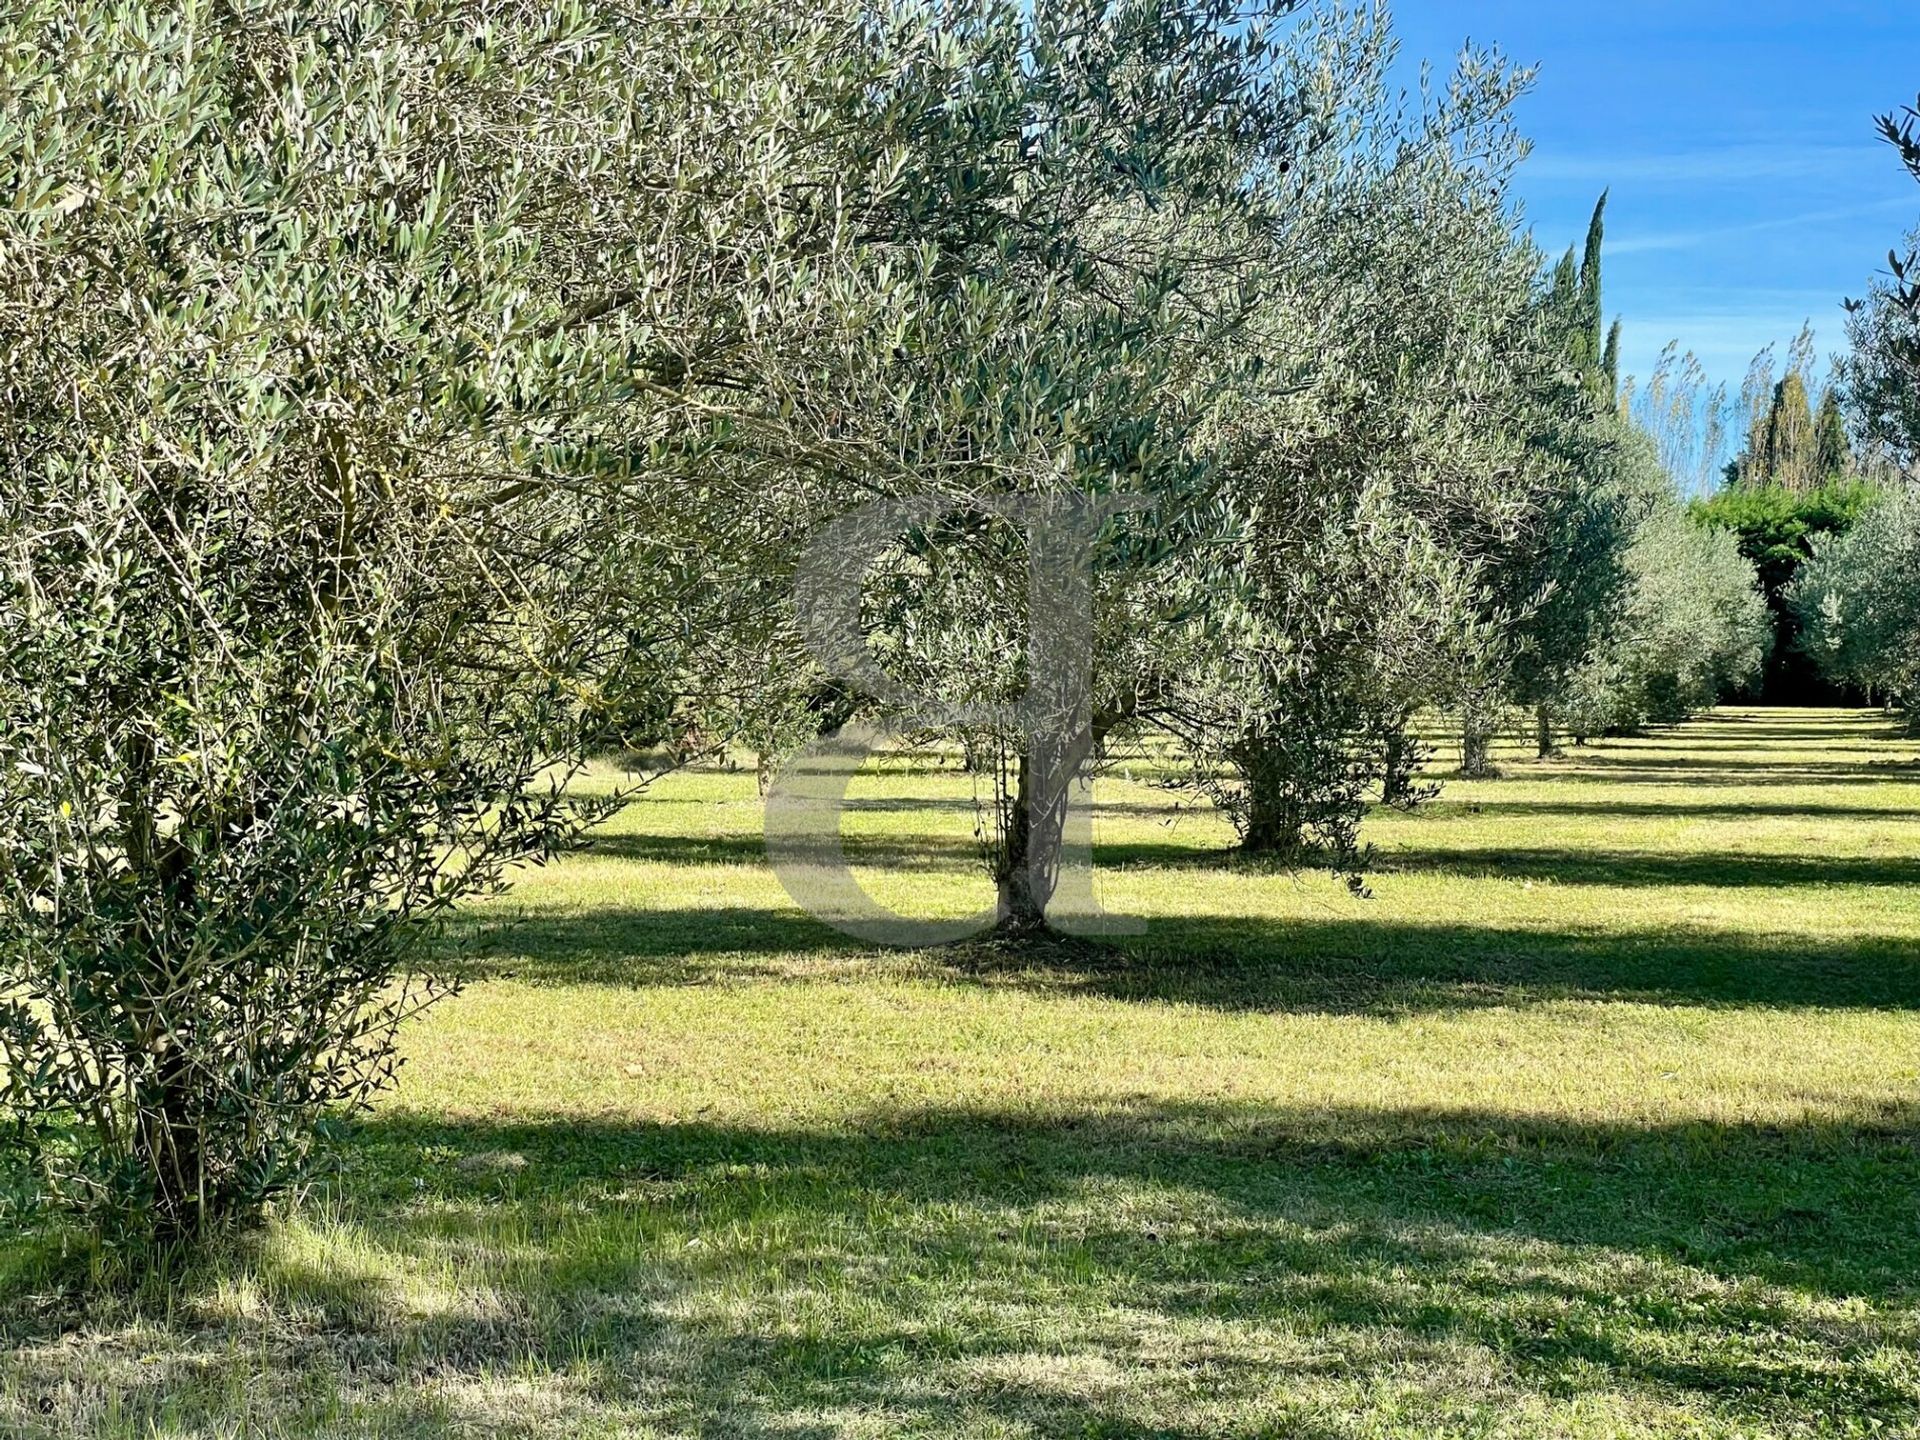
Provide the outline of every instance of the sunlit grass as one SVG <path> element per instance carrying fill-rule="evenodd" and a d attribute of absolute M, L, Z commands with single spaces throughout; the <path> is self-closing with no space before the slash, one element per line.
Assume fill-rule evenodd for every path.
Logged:
<path fill-rule="evenodd" d="M 1151 785 L 1144 761 L 1102 783 L 1097 845 L 1105 903 L 1148 924 L 1116 954 L 1025 963 L 994 951 L 876 953 L 803 916 L 763 864 L 751 773 L 676 776 L 610 826 L 592 851 L 537 872 L 448 937 L 470 989 L 409 1035 L 403 1085 L 348 1149 L 342 1175 L 254 1243 L 129 1300 L 62 1299 L 45 1268 L 20 1268 L 0 1381 L 0 1434 L 148 1436 L 1722 1436 L 1911 1433 L 1920 1421 L 1920 1155 L 1914 1147 L 1920 1056 L 1920 752 L 1871 715 L 1727 710 L 1688 727 L 1534 762 L 1509 750 L 1500 780 L 1455 784 L 1424 814 L 1376 816 L 1374 897 L 1231 860 L 1223 823 Z M 862 779 L 848 829 L 873 893 L 915 914 L 964 914 L 986 903 L 967 777 L 906 758 Z"/>

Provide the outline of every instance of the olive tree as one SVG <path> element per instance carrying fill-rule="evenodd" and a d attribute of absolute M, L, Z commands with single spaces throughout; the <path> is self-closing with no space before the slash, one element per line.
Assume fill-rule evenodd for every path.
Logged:
<path fill-rule="evenodd" d="M 1577 395 L 1553 411 L 1535 444 L 1537 454 L 1563 478 L 1531 548 L 1514 576 L 1525 607 L 1508 640 L 1505 698 L 1533 713 L 1536 751 L 1543 758 L 1553 754 L 1556 721 L 1562 717 L 1577 674 L 1600 641 L 1608 619 L 1624 602 L 1630 583 L 1627 556 L 1634 534 L 1669 487 L 1649 438 L 1633 422 L 1606 410 L 1587 409 Z"/>
<path fill-rule="evenodd" d="M 1245 849 L 1297 862 L 1311 855 L 1352 874 L 1360 867 L 1357 827 L 1369 794 L 1406 799 L 1419 752 L 1406 736 L 1411 715 L 1439 683 L 1441 642 L 1460 585 L 1459 543 L 1501 498 L 1502 470 L 1465 417 L 1480 403 L 1499 410 L 1513 331 L 1531 307 L 1532 255 L 1512 230 L 1505 187 L 1520 149 L 1510 130 L 1510 105 L 1526 77 L 1472 56 L 1445 90 L 1409 113 L 1393 101 L 1388 72 L 1392 35 L 1376 15 L 1357 18 L 1342 38 L 1349 61 L 1317 102 L 1334 142 L 1302 163 L 1296 230 L 1265 264 L 1273 281 L 1242 343 L 1260 363 L 1211 428 L 1217 462 L 1211 495 L 1226 519 L 1218 536 L 1185 557 L 1190 642 L 1168 668 L 1157 721 L 1180 738 L 1189 782 L 1233 819 Z"/>
<path fill-rule="evenodd" d="M 1914 230 L 1889 257 L 1890 274 L 1874 286 L 1865 300 L 1848 304 L 1850 351 L 1839 360 L 1837 375 L 1860 436 L 1910 471 L 1920 466 L 1920 230 Z M 1920 182 L 1920 108 L 1911 107 L 1879 119 L 1881 137 L 1896 149 L 1907 172 Z"/>
<path fill-rule="evenodd" d="M 972 711 L 962 740 L 991 775 L 980 832 L 1007 929 L 1029 931 L 1046 923 L 1064 794 L 1032 764 L 1035 727 L 1010 716 L 1029 685 L 1027 593 L 1036 535 L 1022 518 L 1081 501 L 1129 505 L 1086 537 L 1092 696 L 1084 725 L 1062 716 L 1069 775 L 1110 729 L 1136 714 L 1144 629 L 1155 610 L 1155 577 L 1195 526 L 1210 462 L 1198 434 L 1246 368 L 1234 345 L 1278 236 L 1289 232 L 1292 157 L 1315 144 L 1290 37 L 1229 0 L 1052 0 L 1036 5 L 987 0 L 942 8 L 939 26 L 889 34 L 912 58 L 869 94 L 856 127 L 874 154 L 862 168 L 898 178 L 863 214 L 859 229 L 914 301 L 883 347 L 850 351 L 842 368 L 819 380 L 849 444 L 890 449 L 895 468 L 820 480 L 841 509 L 884 498 L 925 500 L 933 508 L 872 560 L 861 621 L 867 648 L 905 688 Z"/>
<path fill-rule="evenodd" d="M 1666 497 L 1641 520 L 1626 555 L 1627 586 L 1595 644 L 1572 678 L 1564 703 L 1565 721 L 1577 736 L 1631 731 L 1649 723 L 1676 723 L 1744 685 L 1758 673 L 1772 644 L 1770 613 L 1755 570 L 1731 532 L 1699 524 L 1671 497 Z"/>
<path fill-rule="evenodd" d="M 757 541 L 785 544 L 801 467 L 841 463 L 830 427 L 795 402 L 799 380 L 883 325 L 896 285 L 860 265 L 836 192 L 844 95 L 873 89 L 868 19 L 851 11 L 715 4 L 702 18 L 571 5 L 179 5 L 32 3 L 5 21 L 0 93 L 0 593 L 0 1121 L 54 1198 L 115 1229 L 184 1235 L 248 1212 L 299 1176 L 322 1117 L 363 1102 L 393 1075 L 395 1026 L 446 986 L 417 974 L 422 924 L 567 842 L 600 813 L 563 783 L 603 721 L 601 698 L 675 666 L 730 567 L 751 571 Z"/>
<path fill-rule="evenodd" d="M 1787 600 L 1800 620 L 1802 646 L 1831 679 L 1860 686 L 1906 715 L 1911 726 L 1920 710 L 1920 495 L 1912 486 L 1896 486 L 1868 507 L 1846 533 L 1816 539 L 1814 553 L 1787 589 Z"/>

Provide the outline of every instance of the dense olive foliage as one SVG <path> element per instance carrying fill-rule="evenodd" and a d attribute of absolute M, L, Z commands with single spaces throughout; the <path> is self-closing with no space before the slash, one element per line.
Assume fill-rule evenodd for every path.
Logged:
<path fill-rule="evenodd" d="M 1865 301 L 1850 302 L 1850 352 L 1842 358 L 1839 372 L 1859 434 L 1910 474 L 1920 467 L 1920 227 L 1907 233 L 1903 246 L 1889 253 L 1889 275 L 1871 289 Z M 1881 138 L 1893 147 L 1909 176 L 1920 183 L 1920 103 L 1879 119 Z"/>
<path fill-rule="evenodd" d="M 1567 726 L 1579 737 L 1633 730 L 1650 723 L 1674 723 L 1736 691 L 1757 675 L 1772 643 L 1771 619 L 1753 568 L 1730 532 L 1696 524 L 1678 504 L 1668 499 L 1642 520 L 1626 556 L 1628 583 L 1623 604 L 1611 615 L 1600 639 L 1575 674 L 1565 712 Z"/>
<path fill-rule="evenodd" d="M 1031 539 L 1008 515 L 1066 498 L 1124 502 L 1089 539 L 1091 714 L 1064 742 L 1076 759 L 1158 726 L 1254 847 L 1358 870 L 1365 803 L 1418 797 L 1411 717 L 1434 704 L 1462 711 L 1470 767 L 1507 706 L 1630 724 L 1704 702 L 1745 664 L 1743 577 L 1721 543 L 1672 523 L 1654 451 L 1615 411 L 1598 303 L 1599 217 L 1577 283 L 1555 287 L 1507 203 L 1518 74 L 1482 55 L 1412 105 L 1386 84 L 1392 42 L 1380 12 L 1214 0 L 903 0 L 897 4 L 500 4 L 93 5 L 35 0 L 5 21 L 0 65 L 0 841 L 0 1116 L 47 1198 L 124 1233 L 188 1234 L 252 1212 L 303 1174 L 317 1123 L 392 1079 L 397 1024 L 445 987 L 416 973 L 424 924 L 573 839 L 605 809 L 571 799 L 565 781 L 596 744 L 671 739 L 682 754 L 744 741 L 769 762 L 842 719 L 916 723 L 805 652 L 790 592 L 820 524 L 874 500 L 922 500 L 865 577 L 861 645 L 904 683 L 982 716 L 962 737 L 986 785 L 981 850 L 1011 924 L 1047 922 L 1048 813 L 1008 703 L 1025 691 Z"/>
<path fill-rule="evenodd" d="M 948 117 L 915 88 L 999 45 L 1012 18 L 985 16 L 959 39 L 918 18 L 716 7 L 694 31 L 668 14 L 500 6 L 482 26 L 465 5 L 154 8 L 43 3 L 10 17 L 0 83 L 0 187 L 8 196 L 0 290 L 0 622 L 0 986 L 6 1120 L 53 1197 L 124 1229 L 187 1232 L 251 1208 L 298 1177 L 316 1116 L 388 1079 L 394 1025 L 437 986 L 403 979 L 418 924 L 566 841 L 591 819 L 562 787 L 610 698 L 655 689 L 742 611 L 763 549 L 789 550 L 812 523 L 807 478 L 897 472 L 897 436 L 872 445 L 840 423 L 878 353 L 939 353 L 999 301 L 938 274 L 939 255 L 908 228 L 948 213 L 918 185 L 966 184 L 936 151 Z M 864 248 L 900 227 L 904 274 Z"/>
<path fill-rule="evenodd" d="M 663 138 L 645 116 L 694 83 L 672 30 L 535 9 L 475 28 L 465 8 L 35 6 L 11 19 L 0 77 L 0 190 L 8 194 L 0 285 L 0 624 L 0 1084 L 10 1128 L 55 1197 L 124 1229 L 184 1233 L 252 1207 L 299 1176 L 316 1116 L 385 1083 L 395 1024 L 441 988 L 400 968 L 419 924 L 564 842 L 595 816 L 562 787 L 602 686 L 675 646 L 716 589 L 682 557 L 715 552 L 712 515 L 676 502 L 702 451 L 727 439 L 690 372 L 704 364 L 751 367 L 750 343 L 713 358 L 803 261 L 765 212 L 798 176 L 753 152 L 802 115 L 779 72 L 796 53 L 743 29 L 715 38 L 709 63 L 731 72 L 730 104 Z"/>
<path fill-rule="evenodd" d="M 1835 682 L 1857 686 L 1913 718 L 1920 713 L 1920 490 L 1900 486 L 1869 506 L 1848 531 L 1815 542 L 1813 559 L 1801 569 L 1786 594 L 1798 620 L 1803 652 Z"/>
<path fill-rule="evenodd" d="M 1796 655 L 1833 684 L 1857 687 L 1915 720 L 1920 708 L 1920 250 L 1920 230 L 1908 235 L 1906 250 L 1889 255 L 1891 277 L 1874 287 L 1865 301 L 1851 305 L 1850 349 L 1838 366 L 1857 432 L 1890 478 L 1881 494 L 1859 489 L 1841 495 L 1844 522 L 1807 541 L 1812 556 L 1783 588 L 1783 603 L 1794 631 Z M 1920 182 L 1920 110 L 1910 109 L 1881 118 L 1878 129 L 1913 178 Z"/>

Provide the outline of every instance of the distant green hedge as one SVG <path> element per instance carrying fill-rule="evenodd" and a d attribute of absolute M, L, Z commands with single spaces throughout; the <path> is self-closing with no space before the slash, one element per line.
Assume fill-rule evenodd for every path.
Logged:
<path fill-rule="evenodd" d="M 1775 643 L 1761 682 L 1759 699 L 1778 704 L 1821 703 L 1844 699 L 1798 650 L 1798 620 L 1783 595 L 1810 554 L 1813 535 L 1846 532 L 1878 495 L 1878 488 L 1862 480 L 1831 483 L 1808 491 L 1793 491 L 1779 487 L 1730 487 L 1692 504 L 1691 513 L 1697 522 L 1730 531 L 1738 537 L 1742 553 L 1756 565 L 1775 623 Z"/>

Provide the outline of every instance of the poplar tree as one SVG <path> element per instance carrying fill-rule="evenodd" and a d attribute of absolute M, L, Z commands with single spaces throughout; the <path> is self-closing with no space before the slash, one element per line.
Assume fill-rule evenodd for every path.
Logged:
<path fill-rule="evenodd" d="M 1767 423 L 1764 450 L 1761 458 L 1762 472 L 1772 483 L 1793 493 L 1804 493 L 1816 487 L 1820 478 L 1818 448 L 1812 412 L 1805 383 L 1798 369 L 1789 372 L 1777 385 Z"/>

